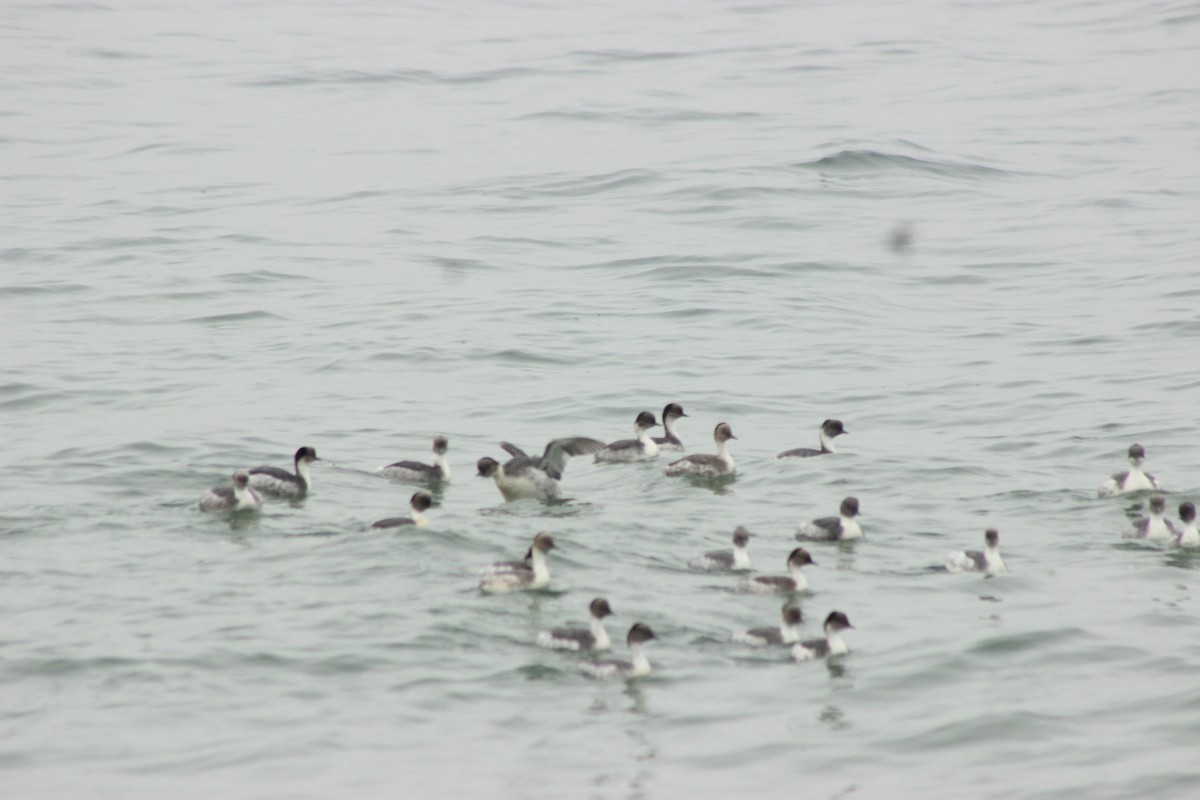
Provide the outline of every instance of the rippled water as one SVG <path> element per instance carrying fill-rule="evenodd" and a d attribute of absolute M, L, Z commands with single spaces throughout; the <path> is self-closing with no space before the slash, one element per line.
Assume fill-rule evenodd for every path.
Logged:
<path fill-rule="evenodd" d="M 3 579 L 0 666 L 5 796 L 327 797 L 331 796 L 674 797 L 1193 797 L 1200 792 L 1197 559 L 1119 538 L 1143 500 L 1096 501 L 1095 486 L 1138 440 L 1177 501 L 1199 496 L 1196 352 L 1200 352 L 1197 122 L 1200 8 L 1196 3 L 814 4 L 233 4 L 187 7 L 152 3 L 7 4 L 0 57 L 4 230 L 0 289 Z M 505 504 L 472 465 L 505 438 L 534 449 L 555 435 L 625 438 L 635 413 L 671 401 L 690 411 L 680 430 L 694 453 L 709 451 L 716 421 L 734 424 L 738 479 L 718 488 L 665 478 L 662 465 L 569 465 L 566 505 Z M 848 549 L 814 546 L 806 634 L 834 607 L 850 614 L 852 654 L 840 663 L 799 665 L 730 643 L 730 630 L 774 623 L 779 601 L 734 593 L 735 579 L 688 572 L 686 558 L 726 544 L 735 524 L 750 526 L 757 568 L 780 573 L 798 521 L 833 513 L 845 494 L 861 497 L 868 540 Z M 532 647 L 539 628 L 582 619 L 597 594 L 611 599 L 615 633 L 642 619 L 658 632 L 654 676 L 629 687 L 578 677 L 574 657 Z M 301 443 L 321 453 L 312 497 L 238 522 L 198 512 L 195 499 L 241 465 L 283 464 Z M 364 531 L 371 520 L 400 513 L 411 490 L 367 474 L 396 458 L 426 457 L 433 433 L 449 435 L 455 476 L 426 530 L 398 535 Z M 551 592 L 488 598 L 474 590 L 478 566 L 520 554 L 538 529 L 558 538 Z M 930 569 L 997 525 L 1012 574 L 990 581 Z M 822 418 L 841 417 L 851 432 L 836 458 L 776 462 L 776 451 L 810 445 Z"/>

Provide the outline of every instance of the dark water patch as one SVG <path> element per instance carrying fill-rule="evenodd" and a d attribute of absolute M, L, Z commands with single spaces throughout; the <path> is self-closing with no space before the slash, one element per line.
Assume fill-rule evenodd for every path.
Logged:
<path fill-rule="evenodd" d="M 345 203 L 350 203 L 361 200 L 371 200 L 376 198 L 389 196 L 391 192 L 380 190 L 360 190 L 358 191 L 324 197 L 307 198 L 296 203 L 301 206 L 322 205 L 333 205 Z"/>
<path fill-rule="evenodd" d="M 916 172 L 955 177 L 971 178 L 984 177 L 1016 177 L 1021 173 L 964 162 L 950 162 L 868 150 L 843 150 L 832 155 L 794 164 L 793 168 L 824 172 L 849 173 Z"/>
<path fill-rule="evenodd" d="M 1080 628 L 1062 628 L 1033 631 L 990 638 L 976 644 L 968 649 L 967 653 L 989 657 L 997 656 L 1001 657 L 1013 654 L 1022 654 L 1028 651 L 1039 651 L 1052 646 L 1092 638 Z"/>
<path fill-rule="evenodd" d="M 971 262 L 964 264 L 964 268 L 978 270 L 1009 273 L 1010 272 L 1037 271 L 1047 270 L 1059 266 L 1056 262 L 1040 260 L 1036 261 L 1005 261 Z"/>
<path fill-rule="evenodd" d="M 844 71 L 844 67 L 832 65 L 806 63 L 792 65 L 778 69 L 777 71 L 785 73 L 798 73 L 802 74 L 806 73 L 821 72 Z"/>
<path fill-rule="evenodd" d="M 585 50 L 570 51 L 566 56 L 577 58 L 599 64 L 680 60 L 696 57 L 701 54 L 691 51 L 658 51 L 636 50 L 613 48 L 615 49 Z"/>
<path fill-rule="evenodd" d="M 92 253 L 113 250 L 140 250 L 176 246 L 184 243 L 182 240 L 160 236 L 105 238 L 90 239 L 61 245 L 62 249 L 69 252 L 87 252 Z"/>
<path fill-rule="evenodd" d="M 8 411 L 17 411 L 41 408 L 48 406 L 57 401 L 70 397 L 70 393 L 58 392 L 40 392 L 21 397 L 0 401 L 0 409 Z"/>
<path fill-rule="evenodd" d="M 1160 332 L 1166 334 L 1173 334 L 1177 336 L 1183 333 L 1191 333 L 1200 331 L 1200 320 L 1192 320 L 1166 319 L 1160 321 L 1141 323 L 1132 327 L 1133 332 Z"/>
<path fill-rule="evenodd" d="M 657 312 L 657 315 L 665 319 L 692 319 L 723 315 L 728 309 L 716 307 L 694 307 L 679 308 Z"/>
<path fill-rule="evenodd" d="M 1185 13 L 1165 18 L 1159 21 L 1160 25 L 1174 27 L 1192 25 L 1200 25 L 1200 10 L 1193 13 Z"/>
<path fill-rule="evenodd" d="M 778 197 L 783 198 L 802 197 L 810 195 L 812 190 L 808 187 L 798 186 L 749 185 L 745 182 L 735 186 L 717 185 L 692 185 L 662 193 L 660 197 L 673 200 L 701 197 L 711 201 L 745 201 L 760 198 L 768 199 Z M 730 206 L 713 206 L 717 208 L 740 208 L 739 202 L 732 202 Z M 672 213 L 673 209 L 659 209 L 657 213 Z"/>
<path fill-rule="evenodd" d="M 0 248 L 0 261 L 12 263 L 46 263 L 58 260 L 58 257 L 53 249 L 35 249 L 19 247 Z M 71 284 L 64 284 L 64 286 L 74 286 Z M 6 291 L 0 287 L 0 292 Z M 79 288 L 89 288 L 83 286 Z"/>
<path fill-rule="evenodd" d="M 676 265 L 681 262 L 690 263 L 705 263 L 707 259 L 688 256 L 681 256 L 667 254 L 663 255 L 631 257 L 594 262 L 587 262 L 569 266 L 570 269 L 593 270 L 598 270 L 602 272 L 623 271 L 631 268 L 649 265 L 666 264 Z M 644 272 L 638 274 L 649 274 Z"/>
<path fill-rule="evenodd" d="M 510 502 L 497 506 L 481 508 L 478 512 L 481 516 L 509 516 L 525 518 L 561 518 L 593 513 L 596 509 L 591 503 L 578 501 L 569 496 L 552 501 L 542 502 L 535 500 L 521 500 Z M 530 452 L 539 453 L 542 446 L 531 446 Z"/>
<path fill-rule="evenodd" d="M 516 121 L 538 121 L 555 120 L 594 123 L 598 122 L 622 125 L 634 124 L 655 126 L 676 123 L 702 123 L 709 124 L 717 122 L 745 123 L 759 119 L 765 115 L 757 112 L 720 112 L 695 109 L 629 108 L 611 111 L 564 109 L 536 112 L 515 117 Z"/>
<path fill-rule="evenodd" d="M 103 672 L 145 664 L 143 660 L 112 656 L 108 657 L 76 658 L 61 657 L 15 659 L 6 664 L 5 671 L 20 676 L 24 675 L 48 678 L 60 678 L 82 673 Z"/>
<path fill-rule="evenodd" d="M 1164 561 L 1164 566 L 1177 569 L 1194 570 L 1200 569 L 1200 548 L 1175 547 L 1166 553 Z"/>
<path fill-rule="evenodd" d="M 167 205 L 151 205 L 138 208 L 132 208 L 123 212 L 127 215 L 142 217 L 154 217 L 167 218 L 188 215 L 196 213 L 196 209 L 181 206 Z"/>
<path fill-rule="evenodd" d="M 199 300 L 207 300 L 222 297 L 223 293 L 211 291 L 186 291 L 184 292 L 167 292 L 125 296 L 119 299 L 126 300 L 131 300 L 135 302 L 161 300 L 168 300 L 188 302 Z M 164 323 L 174 323 L 173 319 L 164 319 Z"/>
<path fill-rule="evenodd" d="M 21 383 L 12 383 L 0 384 L 0 398 L 8 398 L 14 395 L 26 395 L 32 393 L 43 391 L 44 387 L 38 386 L 33 384 Z"/>
<path fill-rule="evenodd" d="M 235 324 L 265 320 L 284 320 L 284 318 L 269 312 L 258 310 L 239 312 L 189 318 L 181 322 L 215 326 L 229 324 Z"/>
<path fill-rule="evenodd" d="M 731 221 L 731 224 L 737 227 L 755 230 L 772 231 L 800 231 L 812 228 L 813 224 L 793 217 L 771 216 L 752 216 L 748 217 L 740 217 Z"/>
<path fill-rule="evenodd" d="M 527 680 L 533 681 L 550 680 L 559 680 L 573 673 L 566 670 L 545 664 L 532 664 L 518 668 L 516 673 Z"/>
<path fill-rule="evenodd" d="M 711 263 L 697 263 L 657 267 L 637 273 L 635 277 L 644 277 L 667 283 L 673 283 L 680 280 L 695 284 L 718 283 L 726 280 L 739 279 L 773 277 L 772 273 L 753 267 L 745 267 L 727 263 L 718 263 L 714 258 Z M 752 286 L 739 285 L 739 291 L 756 291 Z M 752 260 L 734 257 L 730 261 Z"/>
<path fill-rule="evenodd" d="M 519 246 L 523 247 L 530 246 L 554 249 L 560 249 L 576 247 L 577 243 L 560 240 L 539 239 L 528 237 L 512 237 L 488 235 L 474 237 L 470 240 L 487 244 L 499 244 Z"/>
<path fill-rule="evenodd" d="M 921 753 L 925 758 L 937 751 L 976 747 L 982 742 L 1010 741 L 1027 743 L 1053 740 L 1063 735 L 1070 727 L 1065 721 L 1051 715 L 1027 711 L 1010 711 L 979 714 L 968 719 L 937 726 L 929 730 L 892 743 L 893 748 L 901 752 Z"/>
<path fill-rule="evenodd" d="M 1126 198 L 1099 198 L 1097 199 L 1081 201 L 1081 205 L 1102 208 L 1119 209 L 1123 210 L 1138 207 L 1138 204 Z"/>
<path fill-rule="evenodd" d="M 218 279 L 231 283 L 246 284 L 269 282 L 313 281 L 311 277 L 295 273 L 283 273 L 266 270 L 250 270 L 250 271 L 226 273 L 218 276 Z"/>
<path fill-rule="evenodd" d="M 243 82 L 242 86 L 268 88 L 330 84 L 340 85 L 391 83 L 427 85 L 443 82 L 442 76 L 429 70 L 409 69 L 376 72 L 356 70 L 342 70 L 310 71 L 269 77 Z"/>
<path fill-rule="evenodd" d="M 263 244 L 270 244 L 274 241 L 263 236 L 253 234 L 241 233 L 227 233 L 213 237 L 213 241 L 228 242 L 236 244 L 258 245 Z M 286 275 L 283 273 L 273 273 L 262 271 L 258 271 L 268 275 Z"/>
<path fill-rule="evenodd" d="M 479 259 L 461 257 L 427 256 L 422 259 L 431 264 L 452 273 L 478 272 L 493 271 L 499 268 L 495 265 Z"/>
<path fill-rule="evenodd" d="M 531 351 L 516 349 L 504 349 L 506 350 L 485 352 L 482 356 L 483 359 L 518 364 L 560 365 L 573 363 L 571 359 L 560 357 L 551 356 L 544 353 L 536 353 Z"/>
<path fill-rule="evenodd" d="M 264 184 L 248 182 L 225 182 L 227 183 L 204 184 L 189 186 L 171 186 L 167 188 L 150 190 L 144 194 L 151 196 L 162 194 L 175 195 L 196 196 L 210 201 L 214 199 L 240 195 L 244 196 L 252 190 L 264 188 Z M 105 205 L 112 201 L 106 201 L 95 205 Z"/>
<path fill-rule="evenodd" d="M 656 170 L 637 168 L 550 181 L 540 184 L 518 187 L 517 190 L 532 196 L 548 196 L 581 197 L 605 194 L 623 189 L 657 183 L 663 181 L 663 176 Z"/>
<path fill-rule="evenodd" d="M 190 452 L 191 448 L 174 445 L 169 445 L 151 441 L 137 441 L 123 446 L 120 450 L 136 453 L 147 456 L 165 457 L 180 455 Z"/>
<path fill-rule="evenodd" d="M 367 357 L 366 361 L 397 362 L 420 362 L 439 363 L 448 357 L 444 351 L 433 348 L 424 347 L 422 348 L 410 348 L 403 352 L 387 351 L 375 353 Z"/>
<path fill-rule="evenodd" d="M 228 152 L 226 148 L 207 145 L 188 144 L 173 142 L 159 142 L 138 146 L 121 152 L 112 154 L 108 158 L 116 159 L 149 153 L 160 154 L 166 156 L 187 156 L 202 155 L 210 153 Z"/>
<path fill-rule="evenodd" d="M 9 297 L 21 298 L 33 296 L 66 294 L 90 291 L 92 287 L 80 284 L 65 283 L 57 284 L 21 285 L 0 287 L 0 298 Z"/>
<path fill-rule="evenodd" d="M 114 266 L 131 263 L 139 261 L 141 257 L 138 255 L 126 253 L 124 254 L 117 254 L 110 257 L 98 259 L 92 263 L 96 266 Z"/>
<path fill-rule="evenodd" d="M 960 273 L 952 275 L 932 276 L 922 276 L 909 278 L 907 282 L 939 286 L 976 286 L 989 284 L 990 279 L 984 276 Z"/>
<path fill-rule="evenodd" d="M 153 57 L 145 54 L 122 50 L 117 50 L 105 48 L 93 48 L 81 51 L 86 56 L 103 60 L 117 61 L 130 60 L 148 60 Z"/>
<path fill-rule="evenodd" d="M 873 272 L 873 269 L 865 266 L 839 262 L 803 261 L 783 262 L 773 268 L 790 275 L 799 274 L 824 273 L 841 273 L 848 272 L 852 273 Z"/>
<path fill-rule="evenodd" d="M 356 70 L 338 70 L 308 71 L 268 77 L 244 82 L 240 84 L 247 87 L 264 88 L 313 86 L 328 85 L 332 86 L 374 84 L 423 85 L 459 85 L 484 84 L 549 74 L 544 70 L 521 67 L 505 67 L 496 69 L 465 73 L 442 73 L 420 69 L 405 69 L 378 71 Z"/>
<path fill-rule="evenodd" d="M 662 216 L 673 216 L 685 218 L 707 215 L 724 215 L 738 208 L 734 205 L 715 204 L 709 203 L 703 205 L 663 207 L 652 209 L 652 213 Z"/>

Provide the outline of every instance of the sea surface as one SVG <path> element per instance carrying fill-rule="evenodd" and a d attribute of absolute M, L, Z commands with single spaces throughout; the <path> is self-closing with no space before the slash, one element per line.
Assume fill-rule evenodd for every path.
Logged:
<path fill-rule="evenodd" d="M 1200 2 L 513 2 L 118 2 L 5 2 L 0 10 L 0 777 L 4 798 L 998 798 L 1198 798 L 1200 784 L 1200 556 L 1121 539 L 1147 498 L 1096 499 L 1096 487 L 1139 441 L 1168 490 L 1169 511 L 1200 491 Z M 629 438 L 634 417 L 674 400 L 690 413 L 679 428 L 690 452 L 711 452 L 714 424 L 731 422 L 737 478 L 720 484 L 666 478 L 664 463 L 567 466 L 563 504 L 507 503 L 473 465 L 505 439 L 537 451 L 552 437 Z M 846 495 L 860 497 L 866 539 L 854 546 L 814 545 L 804 635 L 814 638 L 831 609 L 850 615 L 849 657 L 805 664 L 731 642 L 731 631 L 777 622 L 781 600 L 738 593 L 736 576 L 691 572 L 685 562 L 748 526 L 758 574 L 781 574 L 799 522 L 833 513 Z M 535 648 L 539 629 L 584 621 L 594 596 L 609 598 L 617 657 L 633 621 L 654 628 L 653 676 L 625 685 L 581 677 L 576 656 Z M 318 449 L 311 496 L 236 518 L 199 512 L 197 498 L 241 466 L 286 465 L 301 444 Z M 449 436 L 453 476 L 424 530 L 379 533 L 368 524 L 403 512 L 413 489 L 372 475 L 379 464 L 427 457 L 434 434 Z M 475 588 L 482 565 L 519 556 L 542 529 L 558 540 L 548 592 L 486 597 Z M 938 570 L 948 552 L 979 546 L 986 526 L 997 526 L 1010 574 L 988 579 Z M 779 450 L 813 445 L 822 419 L 842 418 L 849 432 L 832 458 L 776 460 Z"/>

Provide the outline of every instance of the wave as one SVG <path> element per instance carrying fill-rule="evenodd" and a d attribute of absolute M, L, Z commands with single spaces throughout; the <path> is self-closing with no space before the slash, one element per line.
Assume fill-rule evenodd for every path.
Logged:
<path fill-rule="evenodd" d="M 230 323 L 236 323 L 270 319 L 284 319 L 280 316 L 261 310 L 239 312 L 191 318 L 183 321 L 208 325 L 216 325 Z"/>
<path fill-rule="evenodd" d="M 873 173 L 893 171 L 925 172 L 934 174 L 967 177 L 1008 177 L 1020 174 L 1012 171 L 977 164 L 930 159 L 877 151 L 876 150 L 840 150 L 832 155 L 794 164 L 794 168 L 830 172 L 857 173 Z"/>
<path fill-rule="evenodd" d="M 61 284 L 19 285 L 0 287 L 0 298 L 7 297 L 23 297 L 83 292 L 88 291 L 92 288 L 82 284 L 65 283 Z"/>
<path fill-rule="evenodd" d="M 539 185 L 516 186 L 509 188 L 512 193 L 527 196 L 584 197 L 603 194 L 623 189 L 657 183 L 663 181 L 663 176 L 657 170 L 634 168 L 564 179 L 556 177 Z"/>
<path fill-rule="evenodd" d="M 536 112 L 515 117 L 516 120 L 560 120 L 582 122 L 609 122 L 619 124 L 671 123 L 686 122 L 717 122 L 721 121 L 740 122 L 763 119 L 765 115 L 758 112 L 739 111 L 735 112 L 721 112 L 691 109 L 647 108 L 634 108 L 614 111 L 572 110 L 564 109 Z"/>
<path fill-rule="evenodd" d="M 450 74 L 420 69 L 404 69 L 381 71 L 349 70 L 336 70 L 314 71 L 273 76 L 244 82 L 243 86 L 266 88 L 293 86 L 375 84 L 437 85 L 442 84 L 456 85 L 488 83 L 542 74 L 546 71 L 520 67 L 507 67 L 470 73 Z"/>

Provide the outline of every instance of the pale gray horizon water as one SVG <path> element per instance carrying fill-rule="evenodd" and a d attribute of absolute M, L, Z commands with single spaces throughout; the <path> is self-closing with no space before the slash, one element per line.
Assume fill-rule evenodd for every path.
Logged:
<path fill-rule="evenodd" d="M 1196 353 L 1200 351 L 1197 3 L 897 4 L 213 4 L 117 3 L 7 4 L 0 19 L 2 204 L 0 534 L 3 538 L 2 765 L 6 797 L 711 797 L 1191 797 L 1200 791 L 1197 558 L 1120 538 L 1146 498 L 1096 499 L 1096 487 L 1137 440 L 1168 487 L 1168 509 L 1199 495 Z M 732 423 L 738 478 L 716 489 L 664 477 L 664 465 L 568 465 L 564 505 L 506 504 L 473 465 L 507 439 L 532 450 L 563 434 L 626 439 L 635 415 L 673 401 L 689 411 L 679 428 L 691 452 L 711 452 L 714 424 Z M 861 498 L 867 540 L 847 548 L 813 544 L 805 636 L 834 608 L 851 616 L 850 656 L 806 665 L 730 642 L 730 631 L 775 623 L 780 600 L 735 593 L 736 577 L 689 572 L 686 561 L 749 526 L 757 572 L 780 574 L 799 522 L 833 513 L 848 494 Z M 655 628 L 654 676 L 629 685 L 594 683 L 576 673 L 578 657 L 535 648 L 537 630 L 585 620 L 590 598 L 610 599 L 614 640 L 639 619 Z M 300 444 L 319 451 L 313 495 L 237 521 L 197 511 L 197 498 L 240 466 L 285 465 Z M 448 435 L 454 476 L 425 530 L 385 535 L 365 527 L 402 511 L 413 489 L 369 474 L 398 458 L 428 459 L 432 435 Z M 474 588 L 480 566 L 520 555 L 539 529 L 556 535 L 550 592 L 490 598 Z M 979 547 L 985 526 L 998 526 L 1010 574 L 987 580 L 935 570 L 949 551 Z M 777 451 L 812 445 L 823 418 L 843 418 L 850 433 L 832 458 L 775 461 Z"/>

